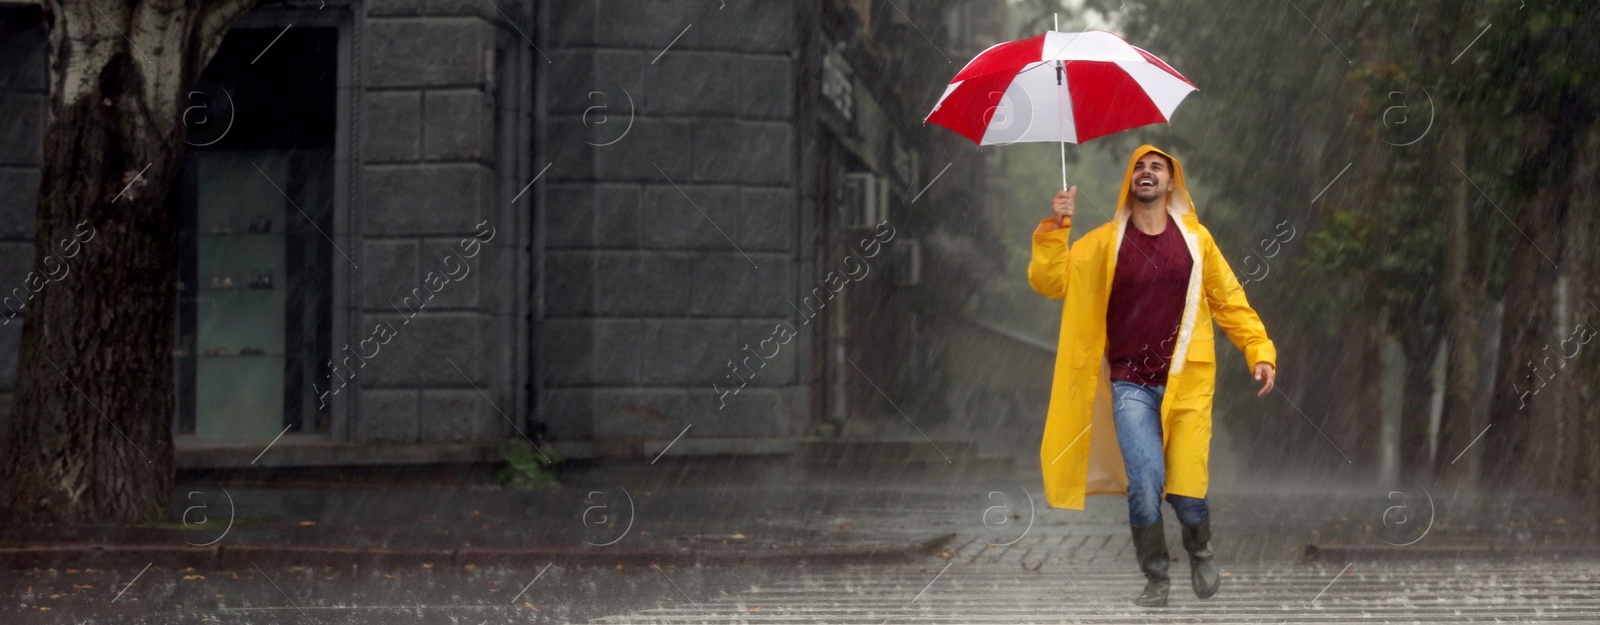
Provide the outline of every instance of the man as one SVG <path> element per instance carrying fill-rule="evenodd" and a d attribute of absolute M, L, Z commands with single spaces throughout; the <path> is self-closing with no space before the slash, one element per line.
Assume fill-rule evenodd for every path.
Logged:
<path fill-rule="evenodd" d="M 1182 525 L 1182 543 L 1189 555 L 1192 588 L 1199 599 L 1213 596 L 1221 581 L 1213 556 L 1206 495 L 1215 371 L 1213 319 L 1244 354 L 1264 397 L 1274 386 L 1276 349 L 1208 230 L 1199 223 L 1177 159 L 1145 144 L 1129 160 L 1114 219 L 1068 245 L 1077 187 L 1059 192 L 1053 202 L 1054 216 L 1044 219 L 1035 232 L 1028 274 L 1030 285 L 1043 296 L 1063 300 L 1062 321 L 1049 410 L 1041 447 L 1041 464 L 1047 499 L 1052 506 L 1081 510 L 1086 494 L 1126 494 L 1136 559 L 1148 582 L 1134 604 L 1147 607 L 1166 607 L 1170 582 L 1167 572 L 1169 557 L 1161 517 L 1163 493 Z"/>

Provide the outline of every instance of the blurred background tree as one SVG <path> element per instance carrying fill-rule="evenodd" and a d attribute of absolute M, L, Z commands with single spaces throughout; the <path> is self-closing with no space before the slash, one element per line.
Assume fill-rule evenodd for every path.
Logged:
<path fill-rule="evenodd" d="M 1407 476 L 1585 493 L 1600 475 L 1600 425 L 1592 402 L 1600 368 L 1575 340 L 1557 347 L 1599 317 L 1594 246 L 1595 113 L 1600 91 L 1581 69 L 1600 66 L 1596 19 L 1574 3 L 1436 2 L 1149 2 L 1024 0 L 1016 3 L 1035 12 L 1087 13 L 1170 62 L 1201 88 L 1179 110 L 1165 136 L 1199 186 L 1199 210 L 1236 271 L 1272 226 L 1286 220 L 1305 237 L 1287 245 L 1266 278 L 1247 287 L 1280 349 L 1281 389 L 1289 400 L 1270 409 L 1274 419 L 1239 418 L 1256 410 L 1250 380 L 1224 355 L 1217 397 L 1219 418 L 1240 429 L 1257 462 L 1283 460 L 1321 438 L 1301 418 L 1314 422 L 1363 470 L 1385 463 L 1381 429 L 1385 381 L 1398 384 L 1399 430 L 1387 461 Z M 1385 376 L 1385 344 L 1397 345 L 1405 365 Z"/>

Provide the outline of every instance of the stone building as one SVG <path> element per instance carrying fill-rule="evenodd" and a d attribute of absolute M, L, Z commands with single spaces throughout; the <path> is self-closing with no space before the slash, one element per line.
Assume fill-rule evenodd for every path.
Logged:
<path fill-rule="evenodd" d="M 1002 36 L 1004 2 L 973 2 L 942 13 L 872 0 L 780 1 L 299 0 L 263 3 L 235 26 L 183 108 L 190 160 L 173 201 L 186 217 L 175 365 L 180 467 L 245 467 L 263 443 L 282 437 L 260 467 L 491 461 L 508 437 L 538 436 L 577 457 L 652 458 L 670 446 L 672 454 L 795 453 L 815 439 L 853 433 L 856 415 L 887 410 L 878 398 L 928 364 L 913 326 L 885 322 L 885 317 L 931 314 L 908 302 L 904 290 L 928 286 L 923 238 L 932 232 L 903 209 L 950 200 L 935 177 L 983 188 L 993 161 L 954 154 L 954 143 L 917 125 L 939 87 L 913 66 L 921 58 L 952 74 L 946 53 L 969 56 Z M 32 258 L 32 223 L 48 97 L 42 12 L 30 2 L 0 2 L 0 283 L 19 284 Z M 24 308 L 0 328 L 0 391 L 13 385 Z"/>

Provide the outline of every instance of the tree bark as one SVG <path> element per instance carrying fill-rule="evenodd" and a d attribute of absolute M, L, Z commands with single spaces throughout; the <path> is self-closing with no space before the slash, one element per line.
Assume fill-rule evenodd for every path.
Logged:
<path fill-rule="evenodd" d="M 172 487 L 173 341 L 180 218 L 168 192 L 180 175 L 184 150 L 180 120 L 185 90 L 198 75 L 235 19 L 255 3 L 249 0 L 207 3 L 183 2 L 43 3 L 50 41 L 51 117 L 45 133 L 33 271 L 4 301 L 25 316 L 13 413 L 0 430 L 0 448 L 12 458 L 0 468 L 0 516 L 6 523 L 137 523 L 163 517 Z"/>
<path fill-rule="evenodd" d="M 1551 317 L 1555 273 L 1560 262 L 1560 219 L 1571 188 L 1570 183 L 1545 184 L 1516 216 L 1517 230 L 1528 238 L 1512 248 L 1497 369 L 1498 378 L 1488 420 L 1493 429 L 1483 438 L 1485 483 L 1505 488 L 1550 487 L 1542 478 L 1549 477 L 1550 465 L 1559 455 L 1546 447 L 1555 441 L 1540 438 L 1556 415 L 1546 414 L 1548 403 L 1534 401 L 1556 376 L 1564 373 L 1558 365 L 1559 359 L 1546 349 L 1551 343 L 1553 325 Z M 1551 142 L 1567 128 L 1550 128 Z"/>
<path fill-rule="evenodd" d="M 1302 371 L 1330 371 L 1324 391 L 1302 405 L 1328 405 L 1326 432 L 1361 470 L 1375 470 L 1382 457 L 1382 416 L 1381 387 L 1383 337 L 1381 315 L 1372 311 L 1340 320 L 1340 349 L 1324 350 L 1326 360 L 1317 368 L 1307 368 Z"/>
<path fill-rule="evenodd" d="M 1453 180 L 1444 204 L 1447 233 L 1445 278 L 1446 300 L 1445 334 L 1448 346 L 1446 384 L 1440 425 L 1438 450 L 1433 465 L 1435 478 L 1442 479 L 1463 474 L 1448 472 L 1453 463 L 1468 447 L 1475 434 L 1474 408 L 1478 394 L 1478 341 L 1482 312 L 1485 305 L 1485 267 L 1470 262 L 1469 250 L 1480 249 L 1474 243 L 1468 215 L 1471 204 L 1468 193 L 1469 182 L 1456 172 L 1446 170 L 1436 158 L 1434 170 L 1440 180 Z M 1443 150 L 1454 164 L 1465 166 L 1465 140 L 1459 131 L 1448 131 L 1442 134 Z"/>
<path fill-rule="evenodd" d="M 1600 474 L 1600 428 L 1596 422 L 1600 415 L 1600 407 L 1596 403 L 1600 382 L 1600 357 L 1593 353 L 1600 345 L 1587 346 L 1585 337 L 1591 337 L 1600 326 L 1600 273 L 1600 239 L 1600 218 L 1596 218 L 1596 196 L 1600 189 L 1595 177 L 1600 175 L 1600 160 L 1594 151 L 1600 148 L 1600 126 L 1591 125 L 1579 153 L 1580 161 L 1574 169 L 1574 185 L 1568 227 L 1564 230 L 1569 274 L 1569 327 L 1560 329 L 1567 334 L 1558 348 L 1564 357 L 1570 355 L 1568 376 L 1571 382 L 1564 396 L 1567 402 L 1564 418 L 1568 426 L 1566 453 L 1572 460 L 1572 467 L 1564 479 L 1569 482 L 1567 493 L 1581 495 L 1592 493 Z"/>
<path fill-rule="evenodd" d="M 1390 324 L 1400 342 L 1405 355 L 1405 372 L 1401 408 L 1399 436 L 1399 458 L 1402 475 L 1414 478 L 1427 474 L 1430 468 L 1429 455 L 1430 404 L 1433 391 L 1432 371 L 1439 347 L 1440 325 L 1438 319 L 1429 317 L 1428 311 L 1438 309 L 1426 303 L 1430 295 L 1423 293 L 1413 305 L 1390 307 Z"/>
<path fill-rule="evenodd" d="M 1435 363 L 1437 343 L 1410 338 L 1403 332 L 1400 337 L 1405 353 L 1405 383 L 1402 399 L 1399 443 L 1400 467 L 1403 475 L 1416 476 L 1424 474 L 1430 466 L 1430 404 L 1433 391 L 1432 371 Z"/>

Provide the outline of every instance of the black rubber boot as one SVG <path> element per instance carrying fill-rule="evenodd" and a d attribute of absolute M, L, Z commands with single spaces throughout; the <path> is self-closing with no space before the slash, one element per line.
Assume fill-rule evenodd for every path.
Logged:
<path fill-rule="evenodd" d="M 1213 560 L 1213 552 L 1210 541 L 1211 537 L 1209 517 L 1197 527 L 1182 526 L 1182 543 L 1189 555 L 1192 585 L 1196 596 L 1201 599 L 1209 598 L 1218 591 L 1220 584 L 1220 573 Z"/>
<path fill-rule="evenodd" d="M 1144 527 L 1131 526 L 1136 555 L 1140 568 L 1147 580 L 1147 584 L 1139 597 L 1133 600 L 1134 605 L 1142 607 L 1167 607 L 1170 584 L 1168 570 L 1170 557 L 1164 534 L 1163 523 L 1159 520 L 1150 526 Z"/>

